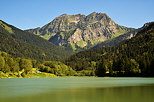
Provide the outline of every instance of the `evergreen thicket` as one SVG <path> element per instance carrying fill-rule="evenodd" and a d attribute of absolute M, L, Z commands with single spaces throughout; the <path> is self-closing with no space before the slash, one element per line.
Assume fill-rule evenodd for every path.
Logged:
<path fill-rule="evenodd" d="M 154 70 L 153 66 L 154 58 L 154 23 L 150 23 L 147 27 L 139 32 L 138 33 L 135 37 L 120 44 L 120 45 L 113 47 L 105 47 L 97 49 L 93 49 L 81 52 L 78 53 L 70 57 L 66 62 L 67 65 L 71 66 L 74 70 L 79 71 L 92 71 L 98 76 L 154 76 Z M 95 66 L 91 63 L 96 63 L 96 65 Z"/>

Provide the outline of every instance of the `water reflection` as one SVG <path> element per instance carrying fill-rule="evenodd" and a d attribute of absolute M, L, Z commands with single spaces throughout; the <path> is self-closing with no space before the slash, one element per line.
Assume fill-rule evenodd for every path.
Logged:
<path fill-rule="evenodd" d="M 6 85 L 2 84 L 0 86 L 1 86 L 0 91 L 0 102 L 152 102 L 154 99 L 153 94 L 154 96 L 154 85 L 149 85 L 150 81 L 153 83 L 154 79 L 150 79 L 148 82 L 145 78 L 144 85 L 143 83 L 143 79 L 142 79 L 142 83 L 141 85 L 133 86 L 132 84 L 135 80 L 138 84 L 141 80 L 141 79 L 132 80 L 128 79 L 118 79 L 118 81 L 111 79 L 106 80 L 102 79 L 95 78 L 89 79 L 77 79 L 79 80 L 72 78 L 74 79 L 44 79 L 37 79 L 35 83 L 34 79 L 30 81 L 28 79 L 16 80 L 18 79 L 12 80 L 7 80 Z M 123 85 L 119 87 L 118 85 L 125 84 L 124 82 L 128 82 L 126 86 Z M 3 96 L 2 93 L 6 97 L 1 97 Z M 22 89 L 22 92 L 18 91 Z M 11 93 L 13 97 L 11 97 L 10 98 Z M 112 86 L 115 85 L 115 82 L 117 86 Z M 0 80 L 1 83 L 4 82 Z M 7 94 L 10 94 L 10 95 L 7 96 Z M 107 86 L 108 83 L 108 88 Z M 25 92 L 26 94 L 23 93 Z"/>

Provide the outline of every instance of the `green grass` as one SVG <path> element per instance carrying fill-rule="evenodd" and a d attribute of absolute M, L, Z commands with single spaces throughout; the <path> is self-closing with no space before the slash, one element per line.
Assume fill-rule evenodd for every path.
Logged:
<path fill-rule="evenodd" d="M 51 37 L 56 35 L 56 33 L 52 33 L 51 35 L 47 34 L 39 36 L 46 40 L 49 40 Z"/>
<path fill-rule="evenodd" d="M 114 38 L 126 33 L 128 32 L 124 31 L 120 31 L 119 33 L 113 34 L 112 38 Z"/>
<path fill-rule="evenodd" d="M 49 73 L 41 72 L 43 73 L 31 73 L 26 75 L 25 78 L 29 78 L 40 77 L 58 77 L 56 75 Z"/>
<path fill-rule="evenodd" d="M 87 43 L 82 40 L 81 39 L 78 43 L 77 41 L 77 46 L 81 47 L 81 48 L 85 47 L 86 44 Z"/>
<path fill-rule="evenodd" d="M 75 44 L 71 43 L 70 44 L 70 45 L 73 51 L 77 50 L 76 49 Z"/>
<path fill-rule="evenodd" d="M 11 27 L 8 26 L 1 21 L 0 22 L 0 26 L 1 26 L 10 33 L 14 33 Z"/>
<path fill-rule="evenodd" d="M 18 73 L 14 73 L 10 72 L 4 73 L 0 71 L 0 78 L 16 78 L 21 77 L 21 75 L 20 77 Z"/>
<path fill-rule="evenodd" d="M 24 76 L 24 78 L 29 78 L 42 77 L 58 77 L 56 75 L 49 73 L 42 72 L 40 73 L 30 73 Z M 20 76 L 19 73 L 15 72 L 17 73 L 7 72 L 9 73 L 4 73 L 0 71 L 0 78 L 22 78 L 21 74 Z"/>
<path fill-rule="evenodd" d="M 52 36 L 47 34 L 39 37 L 42 37 L 44 39 L 49 40 L 51 37 Z"/>
<path fill-rule="evenodd" d="M 0 78 L 7 78 L 7 75 L 4 73 L 0 71 Z"/>

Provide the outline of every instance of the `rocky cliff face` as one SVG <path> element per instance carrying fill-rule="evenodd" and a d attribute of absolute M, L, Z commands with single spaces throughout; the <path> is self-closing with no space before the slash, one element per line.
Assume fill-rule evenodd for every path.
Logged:
<path fill-rule="evenodd" d="M 139 35 L 141 31 L 146 30 L 149 26 L 154 25 L 154 22 L 148 22 L 150 23 L 145 23 L 143 26 L 143 27 L 136 29 L 133 30 L 124 34 L 114 38 L 110 40 L 108 40 L 99 44 L 98 44 L 92 48 L 98 48 L 105 47 L 114 46 L 120 44 L 122 41 L 124 44 L 125 41 L 131 39 L 137 35 L 138 33 Z"/>
<path fill-rule="evenodd" d="M 130 31 L 133 29 L 125 27 L 124 27 L 117 24 L 106 14 L 104 13 L 98 13 L 94 12 L 86 16 L 80 14 L 74 15 L 70 15 L 64 14 L 54 19 L 53 21 L 46 25 L 41 28 L 30 29 L 26 31 L 33 33 L 42 37 L 47 40 L 48 40 L 57 45 L 66 47 L 66 48 L 78 51 L 79 50 L 83 49 L 87 49 L 97 44 L 113 38 L 120 35 Z"/>

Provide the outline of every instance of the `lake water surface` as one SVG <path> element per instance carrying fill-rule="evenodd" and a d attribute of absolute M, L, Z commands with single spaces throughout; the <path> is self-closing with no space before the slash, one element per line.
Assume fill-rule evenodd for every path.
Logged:
<path fill-rule="evenodd" d="M 108 78 L 88 77 L 55 77 L 53 78 L 18 78 L 4 79 L 0 79 L 0 102 L 154 102 L 154 78 Z"/>

